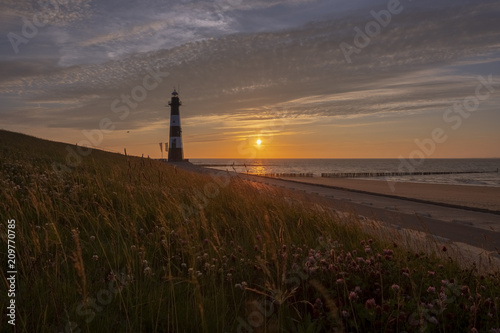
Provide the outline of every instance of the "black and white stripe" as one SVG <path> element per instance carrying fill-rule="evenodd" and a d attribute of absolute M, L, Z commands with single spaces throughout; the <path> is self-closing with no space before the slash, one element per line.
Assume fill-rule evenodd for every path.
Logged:
<path fill-rule="evenodd" d="M 169 146 L 168 157 L 168 161 L 173 162 L 179 162 L 184 160 L 183 153 L 182 136 L 181 134 L 182 132 L 180 119 L 179 108 L 181 104 L 177 93 L 174 89 L 171 100 L 169 104 L 171 108 L 170 125 Z"/>

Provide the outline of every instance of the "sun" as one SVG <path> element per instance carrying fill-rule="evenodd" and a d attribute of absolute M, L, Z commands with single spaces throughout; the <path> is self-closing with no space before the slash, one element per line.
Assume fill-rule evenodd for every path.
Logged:
<path fill-rule="evenodd" d="M 261 145 L 262 142 L 259 138 L 256 142 L 257 145 Z"/>

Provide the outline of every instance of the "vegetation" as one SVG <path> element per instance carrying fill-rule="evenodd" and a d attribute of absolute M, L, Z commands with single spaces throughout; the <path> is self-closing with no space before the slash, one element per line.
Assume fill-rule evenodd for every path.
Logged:
<path fill-rule="evenodd" d="M 16 332 L 372 332 L 500 332 L 500 275 L 497 268 L 481 275 L 475 267 L 462 268 L 444 252 L 429 254 L 424 251 L 411 251 L 398 242 L 368 235 L 356 214 L 344 217 L 299 194 L 225 175 L 213 176 L 185 171 L 167 164 L 145 158 L 131 157 L 94 150 L 90 155 L 67 158 L 78 147 L 45 141 L 0 130 L 0 197 L 2 280 L 6 282 L 7 220 L 16 219 L 17 311 Z M 3 324 L 8 313 L 6 293 L 1 293 L 0 300 Z M 53 162 L 68 166 L 66 171 L 54 171 Z"/>

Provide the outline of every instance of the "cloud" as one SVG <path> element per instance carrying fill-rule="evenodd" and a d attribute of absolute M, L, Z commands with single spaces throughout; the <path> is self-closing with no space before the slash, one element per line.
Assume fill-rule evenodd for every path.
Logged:
<path fill-rule="evenodd" d="M 188 128 L 200 120 L 204 127 L 193 140 L 206 139 L 218 130 L 224 130 L 225 137 L 233 137 L 250 129 L 256 129 L 275 111 L 286 111 L 294 124 L 310 124 L 317 117 L 360 117 L 375 115 L 382 117 L 439 111 L 474 91 L 476 76 L 463 71 L 464 66 L 485 64 L 489 67 L 500 57 L 500 31 L 496 28 L 500 5 L 492 1 L 455 3 L 448 1 L 438 9 L 405 3 L 405 11 L 394 17 L 387 27 L 347 63 L 339 46 L 341 42 L 353 43 L 354 27 L 363 27 L 370 19 L 370 10 L 382 10 L 387 2 L 356 2 L 363 10 L 338 16 L 333 14 L 331 19 L 276 31 L 235 33 L 249 22 L 239 20 L 240 14 L 293 6 L 286 1 L 254 2 L 225 0 L 212 2 L 184 1 L 174 4 L 175 9 L 151 11 L 144 3 L 140 8 L 124 6 L 103 24 L 90 29 L 91 33 L 60 29 L 56 26 L 48 27 L 40 38 L 48 38 L 58 46 L 57 57 L 47 58 L 16 59 L 0 62 L 0 95 L 9 97 L 8 107 L 0 111 L 4 123 L 14 123 L 29 119 L 35 124 L 40 118 L 39 104 L 43 110 L 45 123 L 52 127 L 83 129 L 96 128 L 103 117 L 110 117 L 120 129 L 145 129 L 150 124 L 166 122 L 168 110 L 165 106 L 173 86 L 181 85 L 182 115 Z M 152 69 L 171 73 L 134 108 L 130 108 L 130 116 L 122 121 L 111 109 L 112 102 L 131 92 Z M 315 16 L 318 8 L 324 8 L 323 1 L 294 1 L 296 8 L 318 5 L 310 10 Z M 93 21 L 104 18 L 105 8 L 91 5 Z M 82 57 L 99 58 L 94 54 L 103 54 L 99 62 L 84 63 Z M 159 4 L 151 8 L 166 8 Z"/>
<path fill-rule="evenodd" d="M 35 15 L 41 22 L 52 25 L 65 25 L 79 21 L 88 18 L 92 16 L 92 0 L 68 0 L 46 1 L 29 1 L 7 0 L 3 0 L 0 4 L 0 29 L 4 29 L 7 27 L 12 27 L 17 23 L 21 29 L 23 17 L 32 22 Z"/>

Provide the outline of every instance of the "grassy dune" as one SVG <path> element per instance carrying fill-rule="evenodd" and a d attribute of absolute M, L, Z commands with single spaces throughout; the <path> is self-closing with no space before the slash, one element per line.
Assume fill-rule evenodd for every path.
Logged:
<path fill-rule="evenodd" d="M 72 154 L 78 147 L 38 139 L 0 130 L 0 243 L 2 279 L 7 286 L 7 220 L 15 218 L 17 259 L 16 332 L 387 332 L 500 332 L 500 275 L 497 268 L 481 275 L 474 266 L 463 269 L 444 252 L 428 255 L 426 251 L 414 252 L 391 240 L 376 238 L 365 233 L 355 214 L 341 218 L 324 206 L 295 193 L 245 181 L 237 177 L 207 175 L 188 172 L 160 162 L 94 150 L 86 156 Z M 7 295 L 1 292 L 2 327 L 7 327 Z M 66 167 L 65 171 L 54 171 L 53 164 Z"/>

